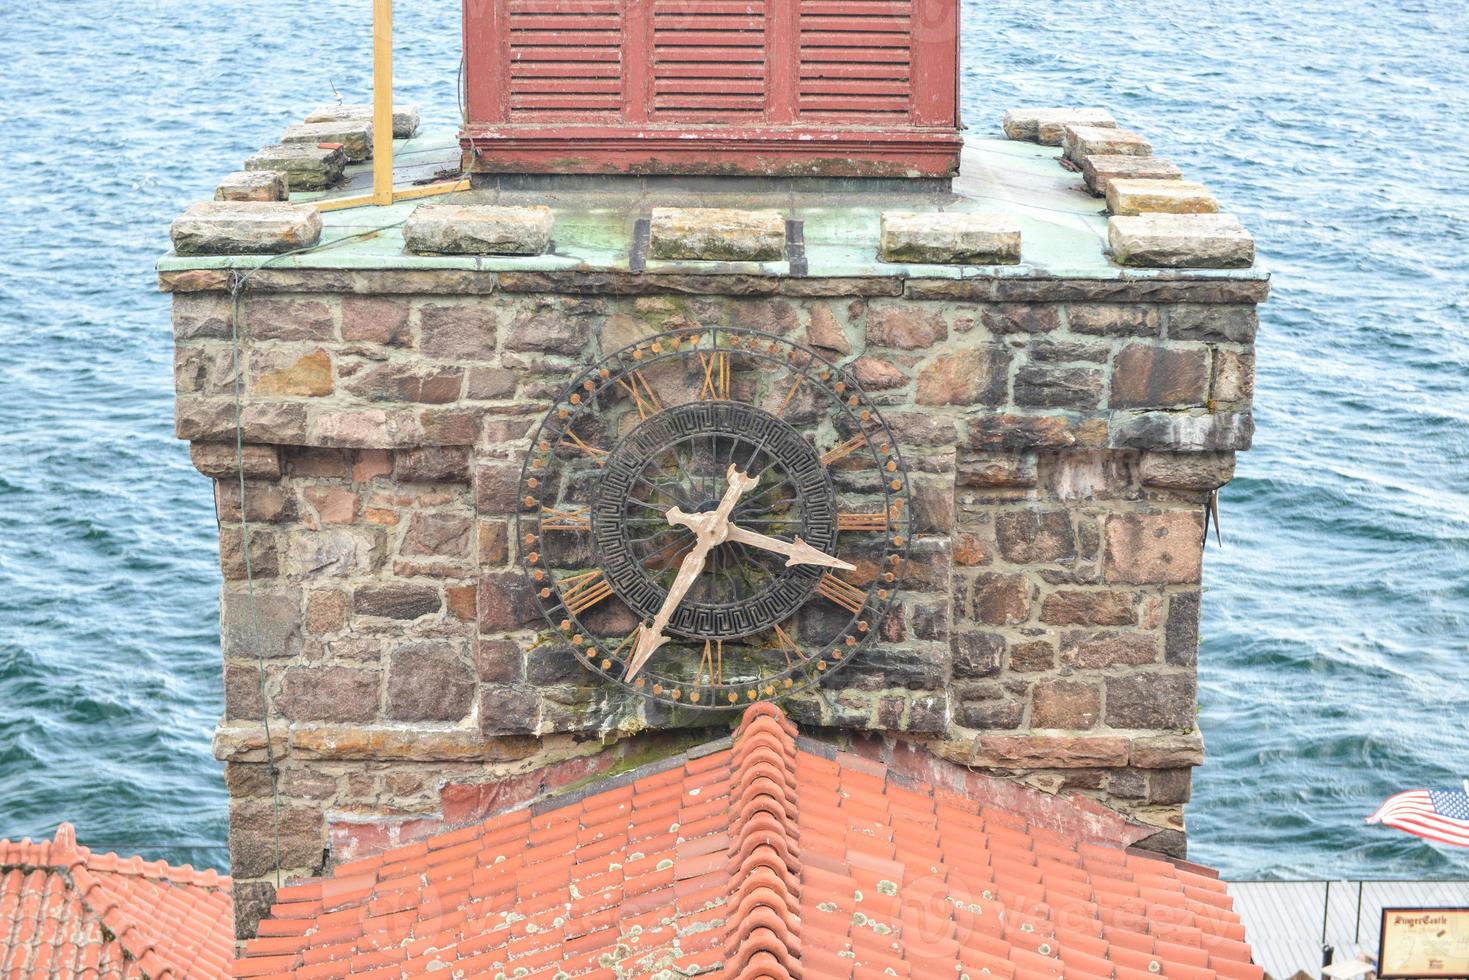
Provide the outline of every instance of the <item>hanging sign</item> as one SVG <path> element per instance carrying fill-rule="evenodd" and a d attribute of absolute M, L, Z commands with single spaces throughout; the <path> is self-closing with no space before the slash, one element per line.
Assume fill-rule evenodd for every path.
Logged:
<path fill-rule="evenodd" d="M 1469 908 L 1383 908 L 1378 963 L 1380 980 L 1426 980 L 1469 977 Z"/>

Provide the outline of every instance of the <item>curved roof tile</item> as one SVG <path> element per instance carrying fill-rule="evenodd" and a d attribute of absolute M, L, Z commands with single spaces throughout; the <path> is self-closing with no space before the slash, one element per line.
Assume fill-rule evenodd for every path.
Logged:
<path fill-rule="evenodd" d="M 776 706 L 761 702 L 746 711 L 729 748 L 712 749 L 587 796 L 520 810 L 336 868 L 335 877 L 289 885 L 234 969 L 236 976 L 343 977 L 474 976 L 624 978 L 699 974 L 743 980 L 864 980 L 869 977 L 951 978 L 984 975 L 1021 980 L 1263 980 L 1222 882 L 1180 867 L 1032 824 L 1016 814 L 889 774 L 883 766 L 856 756 L 797 744 L 795 727 Z"/>
<path fill-rule="evenodd" d="M 91 978 L 214 978 L 227 976 L 235 952 L 231 879 L 211 870 L 201 871 L 112 854 L 96 854 L 77 844 L 73 827 L 63 822 L 53 841 L 0 841 L 0 973 L 9 978 L 80 976 Z"/>

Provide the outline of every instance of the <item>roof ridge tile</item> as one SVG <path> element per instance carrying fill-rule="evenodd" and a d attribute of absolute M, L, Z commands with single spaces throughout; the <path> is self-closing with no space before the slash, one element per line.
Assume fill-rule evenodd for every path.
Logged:
<path fill-rule="evenodd" d="M 798 980 L 802 977 L 800 927 L 801 870 L 797 800 L 795 727 L 777 706 L 764 701 L 748 708 L 735 733 L 730 762 L 729 837 L 728 855 L 731 872 L 726 907 L 737 912 L 727 916 L 728 928 L 725 944 L 725 976 L 742 980 Z"/>

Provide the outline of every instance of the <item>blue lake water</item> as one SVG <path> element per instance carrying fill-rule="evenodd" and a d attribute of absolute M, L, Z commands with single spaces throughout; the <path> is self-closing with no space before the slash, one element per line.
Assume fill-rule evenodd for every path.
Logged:
<path fill-rule="evenodd" d="M 1071 0 L 966 0 L 962 94 L 970 129 L 993 133 L 1006 106 L 1103 104 L 1214 191 L 1252 230 L 1277 279 L 1259 334 L 1257 441 L 1222 498 L 1226 545 L 1207 554 L 1200 721 L 1209 746 L 1189 812 L 1193 856 L 1235 876 L 1469 875 L 1469 851 L 1453 852 L 1360 821 L 1395 790 L 1457 783 L 1469 765 L 1469 177 L 1469 41 L 1462 3 L 1302 0 L 1293 4 Z M 0 836 L 50 835 L 61 818 L 76 822 L 85 843 L 225 868 L 226 795 L 208 743 L 220 709 L 215 530 L 209 488 L 172 436 L 171 334 L 151 266 L 165 248 L 167 222 L 252 151 L 337 90 L 358 101 L 370 92 L 370 4 L 363 0 L 48 0 L 0 7 L 0 105 L 6 106 L 0 196 Z M 455 120 L 459 6 L 454 0 L 398 0 L 398 97 L 421 102 L 431 123 Z"/>

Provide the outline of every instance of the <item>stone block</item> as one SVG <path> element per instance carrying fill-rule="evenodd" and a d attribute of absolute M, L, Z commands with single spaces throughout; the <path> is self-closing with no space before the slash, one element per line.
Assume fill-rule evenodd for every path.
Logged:
<path fill-rule="evenodd" d="M 1114 215 L 1135 215 L 1147 213 L 1171 213 L 1182 214 L 1213 213 L 1218 211 L 1217 201 L 1205 187 L 1196 183 L 1174 179 L 1137 179 L 1120 177 L 1110 180 L 1105 194 L 1108 208 Z"/>
<path fill-rule="evenodd" d="M 349 162 L 361 162 L 371 158 L 373 151 L 373 127 L 370 120 L 360 119 L 350 119 L 331 122 L 304 123 L 289 126 L 280 140 L 283 145 L 298 144 L 321 146 L 335 144 L 340 145 Z"/>
<path fill-rule="evenodd" d="M 1097 154 L 1148 157 L 1152 154 L 1151 144 L 1140 135 L 1132 131 L 1113 127 L 1081 126 L 1067 125 L 1064 129 L 1062 147 L 1065 158 L 1080 166 L 1086 157 Z"/>
<path fill-rule="evenodd" d="M 448 641 L 424 641 L 403 644 L 391 655 L 388 671 L 387 694 L 387 718 L 403 721 L 457 721 L 467 717 L 471 710 L 476 685 L 474 673 Z"/>
<path fill-rule="evenodd" d="M 1187 349 L 1166 348 L 1144 343 L 1134 343 L 1125 347 L 1114 357 L 1109 402 L 1112 408 L 1154 408 L 1202 406 L 1206 400 L 1208 385 L 1208 352 L 1205 348 Z"/>
<path fill-rule="evenodd" d="M 1059 146 L 1063 142 L 1065 126 L 1083 126 L 1105 128 L 1116 128 L 1116 121 L 1107 110 L 1100 108 L 1065 107 L 1061 108 L 1024 108 L 1007 110 L 1001 123 L 1007 138 L 1038 143 L 1044 145 Z"/>
<path fill-rule="evenodd" d="M 265 592 L 256 590 L 254 610 L 247 591 L 227 591 L 222 593 L 220 614 L 222 648 L 225 658 L 242 658 L 254 662 L 258 656 L 270 659 L 292 659 L 300 653 L 302 643 L 301 628 L 301 595 L 299 591 Z"/>
<path fill-rule="evenodd" d="M 1103 389 L 1102 372 L 1092 368 L 1059 368 L 1046 365 L 1029 364 L 1021 367 L 1017 372 L 1014 383 L 1014 403 L 1020 406 L 1031 408 L 1064 408 L 1088 410 L 1097 408 L 1101 401 Z"/>
<path fill-rule="evenodd" d="M 878 258 L 890 263 L 973 264 L 1018 264 L 1021 252 L 1021 233 L 1018 220 L 1006 214 L 950 212 L 882 212 Z"/>
<path fill-rule="evenodd" d="M 997 544 L 1004 561 L 1019 565 L 1040 564 L 1069 561 L 1076 557 L 1075 533 L 1068 512 L 1061 510 L 1040 511 L 1028 508 L 1002 513 L 996 519 Z"/>
<path fill-rule="evenodd" d="M 1231 481 L 1235 468 L 1235 454 L 1231 452 L 1145 452 L 1140 455 L 1138 472 L 1142 485 L 1169 489 L 1203 491 L 1216 489 Z"/>
<path fill-rule="evenodd" d="M 190 446 L 191 461 L 200 473 L 216 479 L 237 478 L 242 465 L 247 478 L 278 480 L 281 475 L 280 453 L 278 447 L 266 445 L 246 445 L 238 448 L 232 443 L 192 442 Z"/>
<path fill-rule="evenodd" d="M 1137 622 L 1136 599 L 1131 593 L 1115 591 L 1087 591 L 1063 589 L 1046 596 L 1042 603 L 1040 618 L 1043 623 L 1058 625 L 1091 625 L 1104 626 L 1133 625 Z"/>
<path fill-rule="evenodd" d="M 1141 413 L 1118 421 L 1112 431 L 1110 442 L 1114 447 L 1177 452 L 1222 451 L 1246 450 L 1252 445 L 1253 419 L 1249 413 L 1221 412 L 1198 414 L 1163 411 Z"/>
<path fill-rule="evenodd" d="M 1191 667 L 1197 665 L 1199 638 L 1200 595 L 1198 591 L 1175 593 L 1169 599 L 1167 617 L 1165 621 L 1165 661 L 1168 665 Z"/>
<path fill-rule="evenodd" d="M 327 721 L 360 722 L 373 719 L 378 714 L 379 674 L 372 670 L 343 667 L 312 667 L 293 668 L 285 672 L 280 693 L 275 700 L 276 709 L 291 721 Z"/>
<path fill-rule="evenodd" d="M 650 230 L 650 253 L 653 258 L 667 260 L 778 261 L 784 257 L 785 221 L 780 212 L 769 210 L 745 210 L 722 208 L 679 208 L 659 207 L 652 210 Z"/>
<path fill-rule="evenodd" d="M 286 174 L 275 171 L 260 170 L 256 171 L 237 171 L 224 176 L 217 186 L 214 197 L 214 201 L 236 201 L 277 202 L 287 200 L 288 194 Z"/>
<path fill-rule="evenodd" d="M 259 373 L 251 382 L 251 392 L 258 395 L 278 395 L 308 397 L 324 397 L 332 394 L 334 386 L 331 358 L 325 350 L 318 349 L 299 357 L 285 357 L 277 366 L 274 362 L 277 358 L 263 358 L 261 364 L 255 366 Z"/>
<path fill-rule="evenodd" d="M 1108 225 L 1108 240 L 1113 260 L 1122 265 L 1173 268 L 1248 268 L 1253 264 L 1255 254 L 1254 239 L 1232 214 L 1153 214 L 1110 217 Z"/>
<path fill-rule="evenodd" d="M 264 147 L 245 160 L 245 169 L 249 171 L 276 171 L 285 173 L 289 191 L 326 190 L 341 180 L 347 161 L 346 152 L 339 147 L 325 148 L 309 143 L 289 143 Z"/>
<path fill-rule="evenodd" d="M 1031 728 L 1036 729 L 1085 730 L 1095 726 L 1101 715 L 1101 702 L 1100 691 L 1096 686 L 1078 681 L 1057 680 L 1038 683 L 1032 694 Z"/>
<path fill-rule="evenodd" d="M 171 224 L 170 233 L 175 251 L 180 255 L 275 254 L 312 246 L 319 242 L 322 226 L 318 212 L 311 206 L 272 202 L 213 201 L 193 204 Z"/>
<path fill-rule="evenodd" d="M 1064 665 L 1078 669 L 1092 670 L 1150 664 L 1158 662 L 1157 640 L 1151 633 L 1124 633 L 1095 635 L 1079 631 L 1066 637 L 1061 654 L 1061 660 Z"/>
<path fill-rule="evenodd" d="M 1152 672 L 1141 672 L 1106 678 L 1106 724 L 1115 729 L 1181 730 L 1193 727 L 1195 719 L 1196 690 L 1194 677 L 1190 674 L 1167 674 Z"/>
<path fill-rule="evenodd" d="M 1024 574 L 983 574 L 975 577 L 972 588 L 972 616 L 979 622 L 992 626 L 1014 625 L 1022 622 L 1029 617 L 1032 589 Z"/>
<path fill-rule="evenodd" d="M 541 255 L 550 247 L 554 221 L 551 209 L 543 205 L 520 207 L 442 204 L 422 204 L 415 209 L 404 225 L 403 234 L 408 251 L 421 254 L 486 255 Z"/>
<path fill-rule="evenodd" d="M 319 106 L 304 118 L 306 123 L 320 123 L 339 122 L 344 120 L 363 119 L 371 120 L 374 116 L 374 107 L 370 104 L 344 104 Z M 405 139 L 413 137 L 419 128 L 420 114 L 418 107 L 412 104 L 400 105 L 394 104 L 392 112 L 392 134 L 395 139 Z"/>
<path fill-rule="evenodd" d="M 1200 513 L 1189 511 L 1154 514 L 1116 514 L 1106 517 L 1105 528 L 1105 581 L 1137 584 L 1198 584 L 1201 575 L 1203 525 Z"/>
<path fill-rule="evenodd" d="M 1010 355 L 1004 349 L 996 348 L 966 348 L 937 356 L 919 371 L 915 399 L 919 405 L 997 405 L 1002 403 Z"/>
<path fill-rule="evenodd" d="M 932 346 L 948 338 L 948 326 L 943 317 L 935 313 L 916 308 L 912 304 L 875 306 L 868 311 L 865 339 L 868 345 L 904 350 L 916 350 Z"/>
<path fill-rule="evenodd" d="M 1167 159 L 1145 156 L 1097 153 L 1086 157 L 1081 163 L 1085 186 L 1096 196 L 1105 196 L 1111 181 L 1118 178 L 1163 180 L 1181 180 L 1182 170 Z"/>
<path fill-rule="evenodd" d="M 373 616 L 404 620 L 410 620 L 439 612 L 442 607 L 442 598 L 436 587 L 402 583 L 395 584 L 364 586 L 356 590 L 353 599 L 354 614 L 358 616 Z"/>

